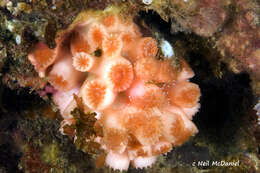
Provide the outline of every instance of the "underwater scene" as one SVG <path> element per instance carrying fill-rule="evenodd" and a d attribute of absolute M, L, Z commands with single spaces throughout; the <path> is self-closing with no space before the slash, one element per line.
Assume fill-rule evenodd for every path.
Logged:
<path fill-rule="evenodd" d="M 0 173 L 175 173 L 260 173 L 260 0 L 254 0 L 0 0 Z"/>

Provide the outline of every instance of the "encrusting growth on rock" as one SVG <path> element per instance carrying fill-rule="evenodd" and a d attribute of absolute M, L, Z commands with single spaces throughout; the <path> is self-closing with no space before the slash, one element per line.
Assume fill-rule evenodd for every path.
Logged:
<path fill-rule="evenodd" d="M 50 66 L 55 61 L 57 57 L 56 56 L 57 52 L 56 51 L 49 48 L 43 43 L 40 42 L 34 46 L 31 52 L 28 56 L 28 58 L 34 66 L 36 71 L 38 72 L 40 77 L 44 77 L 45 75 L 45 71 L 49 65 Z"/>
<path fill-rule="evenodd" d="M 114 169 L 127 170 L 131 162 L 133 167 L 140 168 L 150 167 L 155 161 L 158 155 L 167 153 L 175 146 L 181 145 L 198 131 L 196 127 L 191 120 L 193 115 L 199 110 L 200 88 L 188 80 L 195 75 L 185 61 L 181 60 L 180 69 L 175 69 L 172 65 L 173 59 L 163 58 L 157 58 L 158 48 L 156 40 L 151 37 L 143 37 L 137 26 L 130 17 L 123 17 L 119 14 L 110 12 L 102 12 L 98 15 L 91 12 L 85 12 L 86 17 L 81 17 L 66 34 L 60 36 L 65 38 L 58 42 L 56 49 L 50 49 L 43 43 L 38 43 L 27 56 L 41 77 L 45 74 L 49 83 L 58 91 L 53 94 L 53 100 L 57 104 L 64 119 L 61 124 L 61 132 L 73 137 L 77 146 L 83 147 L 85 151 L 93 146 L 98 147 L 106 153 L 105 164 Z M 93 135 L 80 131 L 79 124 L 86 129 L 91 127 L 85 127 L 93 114 L 95 114 L 96 121 L 90 121 L 96 131 Z M 97 166 L 102 164 L 99 158 Z M 75 112 L 79 108 L 81 112 Z M 79 119 L 76 115 L 81 115 Z"/>

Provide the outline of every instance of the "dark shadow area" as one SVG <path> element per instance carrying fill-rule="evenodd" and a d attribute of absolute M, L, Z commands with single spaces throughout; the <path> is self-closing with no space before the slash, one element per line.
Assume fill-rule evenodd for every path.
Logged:
<path fill-rule="evenodd" d="M 19 113 L 28 109 L 30 109 L 35 106 L 40 107 L 46 103 L 40 97 L 37 93 L 33 92 L 28 88 L 21 89 L 17 90 L 12 90 L 8 88 L 4 87 L 3 86 L 2 100 L 2 104 L 3 108 L 7 110 L 9 112 L 15 112 Z"/>
<path fill-rule="evenodd" d="M 14 140 L 14 136 L 17 131 L 17 125 L 23 116 L 22 113 L 27 110 L 32 108 L 32 107 L 37 105 L 38 107 L 43 104 L 43 100 L 39 96 L 34 93 L 31 93 L 29 89 L 12 90 L 2 85 L 1 87 L 0 110 L 0 128 L 1 126 L 0 133 L 0 173 L 19 173 L 23 172 L 17 167 L 23 154 L 19 149 L 15 141 Z"/>

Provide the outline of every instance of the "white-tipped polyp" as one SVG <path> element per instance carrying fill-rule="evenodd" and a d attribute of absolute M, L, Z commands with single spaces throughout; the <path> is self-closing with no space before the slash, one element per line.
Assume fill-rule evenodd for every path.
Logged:
<path fill-rule="evenodd" d="M 182 107 L 183 110 L 186 115 L 187 115 L 188 119 L 192 120 L 192 117 L 198 112 L 200 108 L 200 104 L 198 102 L 196 105 L 190 108 L 188 108 Z"/>
<path fill-rule="evenodd" d="M 193 77 L 195 76 L 195 74 L 189 66 L 183 59 L 182 62 L 182 69 L 180 73 L 178 75 L 177 80 L 179 81 L 183 81 L 188 80 Z"/>
<path fill-rule="evenodd" d="M 120 154 L 115 153 L 111 151 L 107 154 L 105 162 L 107 166 L 108 165 L 111 168 L 115 170 L 121 170 L 119 171 L 127 170 L 129 166 L 130 162 L 128 155 L 126 153 Z"/>
<path fill-rule="evenodd" d="M 83 101 L 83 103 L 89 107 L 91 109 L 96 111 L 98 110 L 102 110 L 106 108 L 111 105 L 114 102 L 116 95 L 115 91 L 114 93 L 113 91 L 105 81 L 95 79 L 91 81 L 90 81 L 85 84 L 81 90 L 81 94 Z"/>
<path fill-rule="evenodd" d="M 86 53 L 82 52 L 78 53 L 76 53 L 75 56 L 72 57 L 73 61 L 73 65 L 75 69 L 82 72 L 86 72 L 93 68 L 95 61 L 95 57 L 92 56 Z"/>
<path fill-rule="evenodd" d="M 66 114 L 65 111 L 67 108 L 72 102 L 74 97 L 73 94 L 77 94 L 79 92 L 79 88 L 78 86 L 68 91 L 59 91 L 54 94 L 53 95 L 53 99 L 54 103 L 58 106 L 61 114 L 64 119 L 72 118 L 73 117 L 69 114 Z"/>
<path fill-rule="evenodd" d="M 132 162 L 132 165 L 136 168 L 142 168 L 140 169 L 145 168 L 151 166 L 154 162 L 155 164 L 156 158 L 156 156 L 153 156 L 149 157 L 139 157 L 135 158 Z"/>
<path fill-rule="evenodd" d="M 115 91 L 123 91 L 129 88 L 132 82 L 134 77 L 133 70 L 131 63 L 127 60 L 123 58 L 119 57 L 121 58 L 114 58 L 114 60 L 108 63 L 107 64 L 105 68 L 106 68 L 106 72 L 104 75 L 107 80 L 107 81 Z"/>

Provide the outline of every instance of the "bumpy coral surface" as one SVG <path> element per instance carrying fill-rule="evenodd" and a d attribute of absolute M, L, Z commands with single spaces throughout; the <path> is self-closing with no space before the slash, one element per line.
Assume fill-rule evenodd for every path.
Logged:
<path fill-rule="evenodd" d="M 28 57 L 41 77 L 46 77 L 48 81 L 57 91 L 53 95 L 53 100 L 57 104 L 64 119 L 62 123 L 61 131 L 65 133 L 64 126 L 76 123 L 71 113 L 77 105 L 73 95 L 77 95 L 82 101 L 85 112 L 95 112 L 97 120 L 95 126 L 99 127 L 104 131 L 102 135 L 95 137 L 94 141 L 100 144 L 100 148 L 106 152 L 105 164 L 114 169 L 127 170 L 131 161 L 132 167 L 143 168 L 152 165 L 156 160 L 156 156 L 169 152 L 173 147 L 181 144 L 198 131 L 196 127 L 191 120 L 193 115 L 199 110 L 200 88 L 195 84 L 188 81 L 194 74 L 184 60 L 180 61 L 181 68 L 175 69 L 172 65 L 173 60 L 158 58 L 156 56 L 158 51 L 157 42 L 154 38 L 142 35 L 138 28 L 129 16 L 124 16 L 106 11 L 101 14 L 89 13 L 82 15 L 79 21 L 71 29 L 56 40 L 57 45 L 54 51 L 42 43 L 38 43 L 32 50 Z M 74 139 L 79 137 L 74 135 Z"/>

